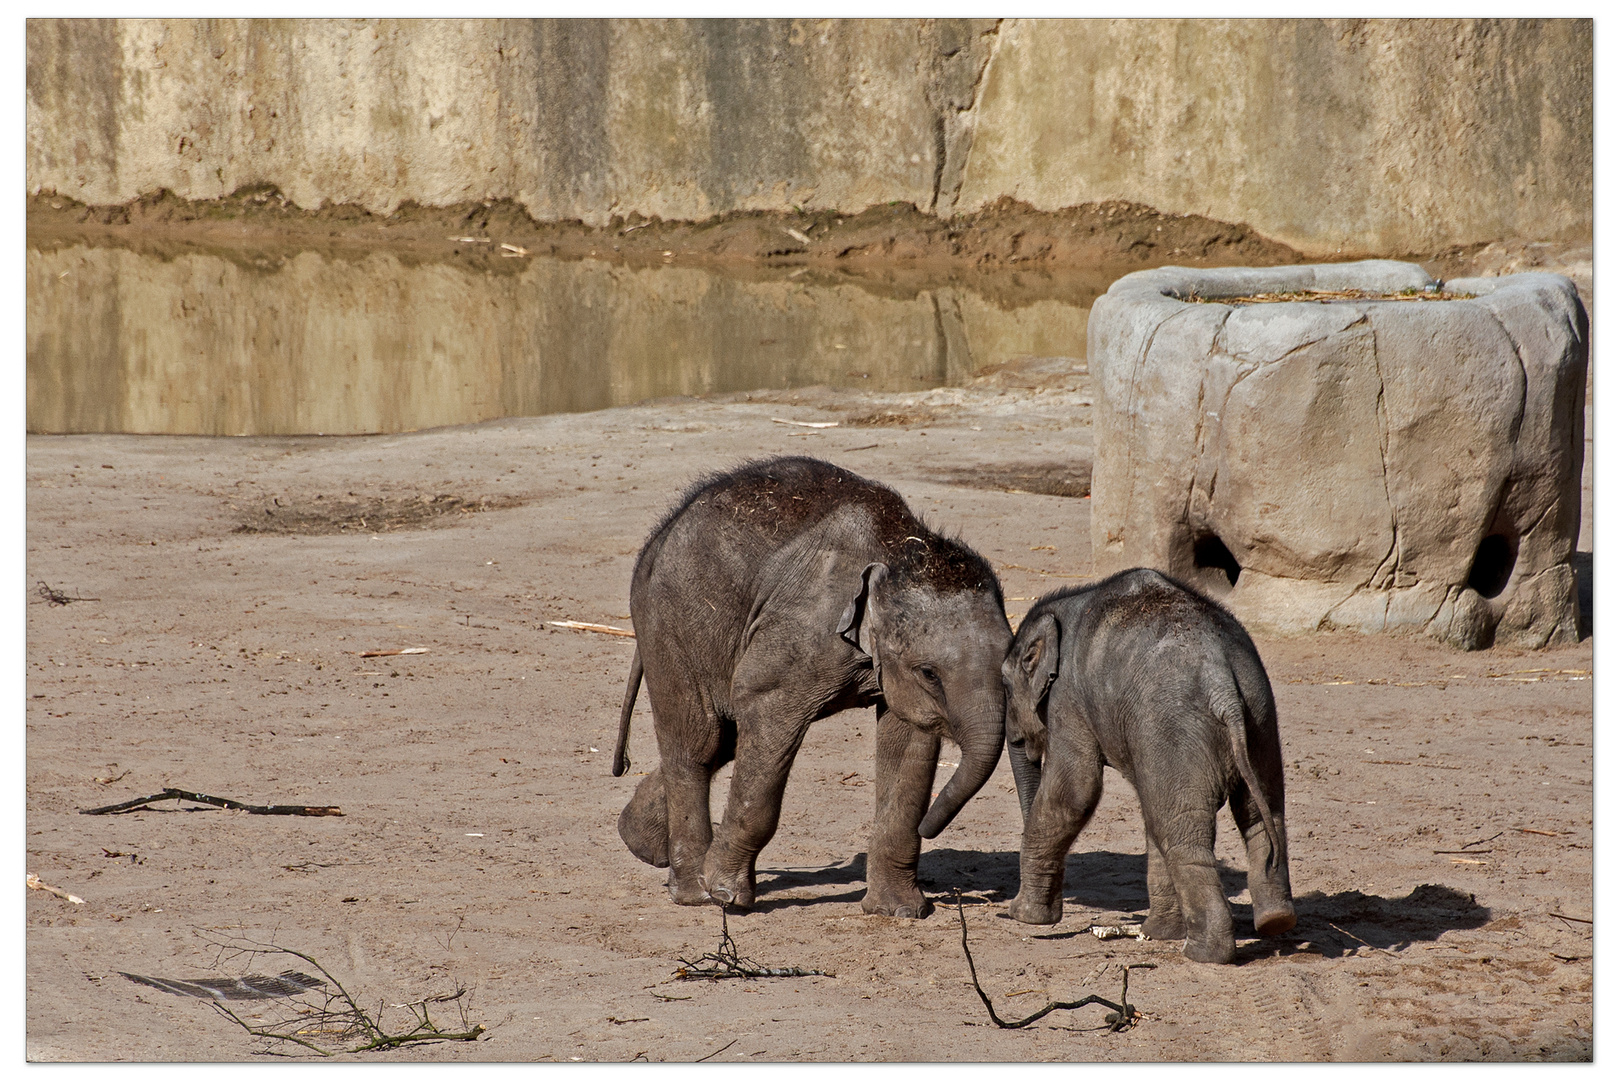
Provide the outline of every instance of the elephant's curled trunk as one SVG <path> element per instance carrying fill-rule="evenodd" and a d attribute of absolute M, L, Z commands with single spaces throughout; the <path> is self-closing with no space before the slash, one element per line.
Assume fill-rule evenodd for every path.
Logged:
<path fill-rule="evenodd" d="M 961 760 L 954 774 L 941 791 L 918 826 L 918 833 L 925 839 L 932 839 L 946 828 L 969 798 L 976 794 L 988 780 L 999 762 L 1004 738 L 1003 712 L 999 702 L 995 707 L 971 716 L 954 731 L 962 751 Z"/>

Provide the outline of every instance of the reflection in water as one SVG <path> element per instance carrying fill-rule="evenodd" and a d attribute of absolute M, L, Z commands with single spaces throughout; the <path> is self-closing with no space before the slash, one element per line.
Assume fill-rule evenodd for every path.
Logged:
<path fill-rule="evenodd" d="M 276 260 L 192 253 L 163 257 L 117 248 L 67 247 L 27 252 L 27 420 L 29 432 L 228 434 L 384 433 L 499 418 L 596 409 L 661 397 L 828 384 L 883 391 L 914 390 L 960 382 L 977 368 L 1027 355 L 1083 356 L 1087 312 L 1099 286 L 1086 282 L 1061 299 L 1018 297 L 1003 287 L 993 300 L 959 284 L 903 287 L 784 268 L 734 275 L 676 267 L 638 268 L 598 261 L 514 260 L 494 271 L 451 263 L 411 262 L 383 252 L 352 259 L 307 251 Z"/>

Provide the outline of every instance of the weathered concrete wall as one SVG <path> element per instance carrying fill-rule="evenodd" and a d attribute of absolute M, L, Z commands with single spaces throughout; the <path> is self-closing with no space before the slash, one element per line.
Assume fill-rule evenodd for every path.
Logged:
<path fill-rule="evenodd" d="M 940 109 L 968 103 L 986 51 L 971 23 L 897 21 L 403 21 L 127 20 L 115 22 L 33 20 L 28 25 L 28 180 L 30 192 L 49 190 L 94 204 L 120 203 L 161 187 L 191 199 L 214 198 L 250 184 L 273 183 L 302 208 L 345 202 L 386 214 L 405 201 L 438 206 L 490 198 L 514 198 L 540 220 L 581 219 L 595 224 L 629 211 L 694 221 L 730 210 L 813 205 L 856 209 L 898 199 L 931 209 L 939 176 L 960 173 L 961 133 L 944 124 Z"/>
<path fill-rule="evenodd" d="M 1185 21 L 604 21 L 30 20 L 27 32 L 27 182 L 30 193 L 50 191 L 104 206 L 164 187 L 188 199 L 211 199 L 251 184 L 272 183 L 303 208 L 342 202 L 385 213 L 407 200 L 430 206 L 512 197 L 540 220 L 579 219 L 595 224 L 632 212 L 693 221 L 735 209 L 833 208 L 846 212 L 897 200 L 945 215 L 1011 196 L 1045 210 L 1114 198 L 1244 223 L 1310 253 L 1423 251 L 1508 237 L 1563 240 L 1591 228 L 1592 42 L 1590 21 L 1461 22 Z"/>
<path fill-rule="evenodd" d="M 1573 239 L 1589 235 L 1592 218 L 1592 39 L 1590 21 L 1163 20 L 1105 21 L 1006 24 L 985 78 L 961 206 L 968 210 L 1009 194 L 1042 210 L 1114 198 L 1245 224 L 1309 254 L 1423 252 L 1499 236 Z"/>

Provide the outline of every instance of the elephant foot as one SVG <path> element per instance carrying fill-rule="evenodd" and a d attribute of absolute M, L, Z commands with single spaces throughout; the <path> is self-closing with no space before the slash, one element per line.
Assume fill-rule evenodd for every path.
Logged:
<path fill-rule="evenodd" d="M 1236 958 L 1235 942 L 1232 938 L 1218 939 L 1200 939 L 1188 938 L 1182 953 L 1189 959 L 1197 962 L 1215 964 L 1231 964 Z"/>
<path fill-rule="evenodd" d="M 678 881 L 672 873 L 666 883 L 666 887 L 675 903 L 685 906 L 699 906 L 711 904 L 715 902 L 699 880 Z"/>
<path fill-rule="evenodd" d="M 657 868 L 667 868 L 670 864 L 667 833 L 662 831 L 655 835 L 635 829 L 632 822 L 627 828 L 626 815 L 620 815 L 619 831 L 622 839 L 632 854 L 641 861 Z"/>
<path fill-rule="evenodd" d="M 1061 921 L 1063 908 L 1061 895 L 1051 902 L 1031 901 L 1025 891 L 1021 890 L 1009 904 L 1008 913 L 1017 921 L 1037 925 L 1051 925 Z"/>
<path fill-rule="evenodd" d="M 658 868 L 670 866 L 667 806 L 662 779 L 655 770 L 637 788 L 631 800 L 620 814 L 617 825 L 619 834 L 628 849 L 641 861 Z"/>
<path fill-rule="evenodd" d="M 754 898 L 751 890 L 734 889 L 719 885 L 706 887 L 707 902 L 740 910 L 752 910 Z"/>
<path fill-rule="evenodd" d="M 1153 940 L 1177 940 L 1187 937 L 1185 921 L 1179 911 L 1164 913 L 1155 913 L 1150 911 L 1149 917 L 1141 926 L 1143 936 Z"/>
<path fill-rule="evenodd" d="M 1254 925 L 1257 933 L 1263 936 L 1277 936 L 1288 932 L 1293 929 L 1297 921 L 1292 904 L 1287 902 L 1262 907 L 1257 901 L 1254 913 Z"/>
<path fill-rule="evenodd" d="M 882 890 L 870 887 L 862 900 L 862 911 L 867 914 L 877 914 L 900 918 L 923 919 L 932 913 L 934 905 L 916 887 L 909 890 L 900 889 Z"/>
<path fill-rule="evenodd" d="M 710 855 L 698 880 L 712 903 L 749 911 L 754 905 L 755 886 L 752 868 L 747 866 L 742 872 L 731 872 L 724 869 L 718 859 L 714 858 L 715 849 L 711 848 Z"/>

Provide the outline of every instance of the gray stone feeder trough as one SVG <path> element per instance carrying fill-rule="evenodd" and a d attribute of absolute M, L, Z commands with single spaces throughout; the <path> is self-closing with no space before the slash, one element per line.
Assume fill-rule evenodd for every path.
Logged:
<path fill-rule="evenodd" d="M 1215 595 L 1249 626 L 1280 634 L 1340 627 L 1367 632 L 1422 630 L 1468 650 L 1499 643 L 1538 648 L 1577 640 L 1578 608 L 1572 559 L 1579 526 L 1588 322 L 1572 281 L 1544 272 L 1436 282 L 1414 263 L 1367 261 L 1335 265 L 1223 269 L 1160 268 L 1120 278 L 1092 308 L 1088 330 L 1090 367 L 1097 384 L 1092 539 L 1099 574 L 1138 565 L 1156 566 Z"/>

